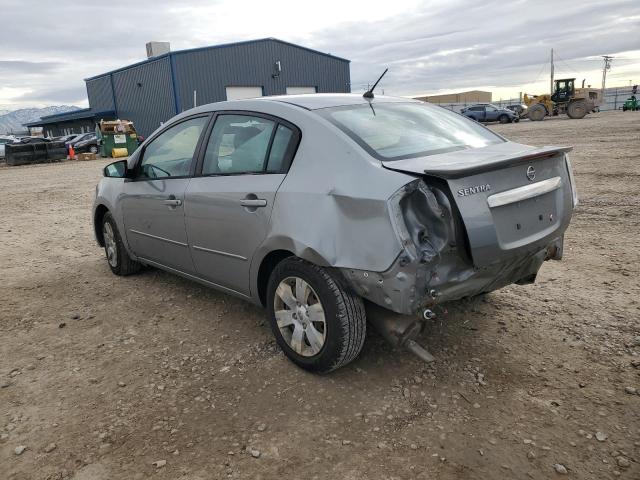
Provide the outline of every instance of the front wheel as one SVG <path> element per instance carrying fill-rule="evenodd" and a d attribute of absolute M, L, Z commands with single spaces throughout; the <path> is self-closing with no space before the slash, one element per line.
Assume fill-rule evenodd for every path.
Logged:
<path fill-rule="evenodd" d="M 270 276 L 267 294 L 267 305 L 273 333 L 278 343 L 290 360 L 302 368 L 319 373 L 326 373 L 341 367 L 354 360 L 360 352 L 364 343 L 366 331 L 366 316 L 362 299 L 346 287 L 339 276 L 330 271 L 295 257 L 290 257 L 278 264 Z"/>
<path fill-rule="evenodd" d="M 500 115 L 499 120 L 500 123 L 503 124 L 509 123 L 510 120 L 508 116 L 504 114 L 502 115 Z"/>
<path fill-rule="evenodd" d="M 98 147 L 96 146 L 91 146 L 89 149 L 90 153 L 97 154 L 98 151 Z"/>
<path fill-rule="evenodd" d="M 574 101 L 568 104 L 567 110 L 567 114 L 570 118 L 575 119 L 580 119 L 584 117 L 588 112 L 587 105 L 586 107 L 586 102 L 582 100 Z"/>
<path fill-rule="evenodd" d="M 111 214 L 107 212 L 103 217 L 102 228 L 102 233 L 106 257 L 109 266 L 113 273 L 120 276 L 130 275 L 138 272 L 141 268 L 141 264 L 131 259 L 128 254 L 125 248 L 115 222 Z"/>

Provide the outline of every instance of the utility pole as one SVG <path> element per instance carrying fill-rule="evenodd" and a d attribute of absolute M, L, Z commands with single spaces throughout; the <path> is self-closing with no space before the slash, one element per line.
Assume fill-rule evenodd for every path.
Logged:
<path fill-rule="evenodd" d="M 550 62 L 550 94 L 551 96 L 554 92 L 554 52 L 552 47 L 551 51 Z"/>
<path fill-rule="evenodd" d="M 607 71 L 610 70 L 611 66 L 611 60 L 615 57 L 604 55 L 602 57 L 604 61 L 602 79 L 602 93 L 604 97 L 606 83 L 606 79 Z"/>

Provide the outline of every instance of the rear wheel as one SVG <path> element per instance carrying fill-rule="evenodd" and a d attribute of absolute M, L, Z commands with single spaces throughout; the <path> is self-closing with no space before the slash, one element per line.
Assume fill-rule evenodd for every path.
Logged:
<path fill-rule="evenodd" d="M 111 214 L 108 212 L 103 216 L 102 232 L 106 257 L 109 266 L 114 274 L 121 276 L 131 275 L 138 272 L 141 267 L 140 263 L 135 261 L 130 258 L 124 246 L 115 222 Z"/>
<path fill-rule="evenodd" d="M 570 118 L 575 119 L 580 119 L 584 117 L 588 112 L 587 106 L 585 100 L 579 100 L 570 102 L 567 108 L 567 114 Z"/>
<path fill-rule="evenodd" d="M 93 145 L 89 148 L 90 153 L 96 154 L 98 151 L 98 150 L 97 146 Z"/>
<path fill-rule="evenodd" d="M 343 285 L 340 278 L 328 270 L 291 256 L 278 264 L 270 276 L 267 294 L 268 310 L 273 333 L 278 343 L 290 360 L 303 369 L 320 373 L 326 373 L 346 365 L 357 357 L 363 347 L 366 330 L 366 317 L 362 299 Z"/>
<path fill-rule="evenodd" d="M 503 114 L 501 116 L 500 114 L 499 121 L 502 125 L 503 124 L 509 123 L 510 120 L 508 116 L 509 115 Z"/>
<path fill-rule="evenodd" d="M 542 121 L 547 114 L 547 112 L 544 106 L 540 104 L 536 104 L 529 107 L 528 112 L 528 116 L 530 120 L 535 121 Z"/>

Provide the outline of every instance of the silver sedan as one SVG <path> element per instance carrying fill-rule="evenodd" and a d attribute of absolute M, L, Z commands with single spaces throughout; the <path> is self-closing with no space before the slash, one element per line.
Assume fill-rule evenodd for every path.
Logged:
<path fill-rule="evenodd" d="M 325 373 L 353 361 L 363 346 L 368 318 L 386 317 L 375 322 L 394 343 L 421 353 L 414 340 L 426 320 L 432 318 L 437 304 L 494 290 L 508 284 L 533 282 L 543 261 L 562 257 L 563 237 L 577 200 L 566 147 L 535 148 L 510 142 L 473 121 L 439 107 L 401 98 L 319 94 L 222 102 L 199 107 L 176 116 L 151 135 L 129 159 L 108 165 L 96 190 L 93 218 L 97 240 L 105 249 L 109 266 L 116 275 L 135 274 L 143 265 L 157 267 L 267 307 L 276 340 L 291 360 L 303 368 Z"/>

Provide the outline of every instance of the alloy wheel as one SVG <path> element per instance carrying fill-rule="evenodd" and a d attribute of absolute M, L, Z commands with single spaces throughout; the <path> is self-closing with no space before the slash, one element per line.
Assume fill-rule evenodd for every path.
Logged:
<path fill-rule="evenodd" d="M 103 235 L 105 247 L 105 250 L 108 262 L 113 268 L 117 267 L 118 258 L 117 253 L 117 247 L 114 232 L 112 227 L 109 222 L 105 222 L 103 226 Z"/>
<path fill-rule="evenodd" d="M 324 309 L 316 292 L 306 281 L 298 277 L 287 277 L 280 282 L 275 292 L 274 303 L 274 309 L 277 325 L 284 340 L 291 349 L 298 354 L 305 357 L 311 357 L 318 354 L 324 346 L 326 338 L 326 326 Z"/>

